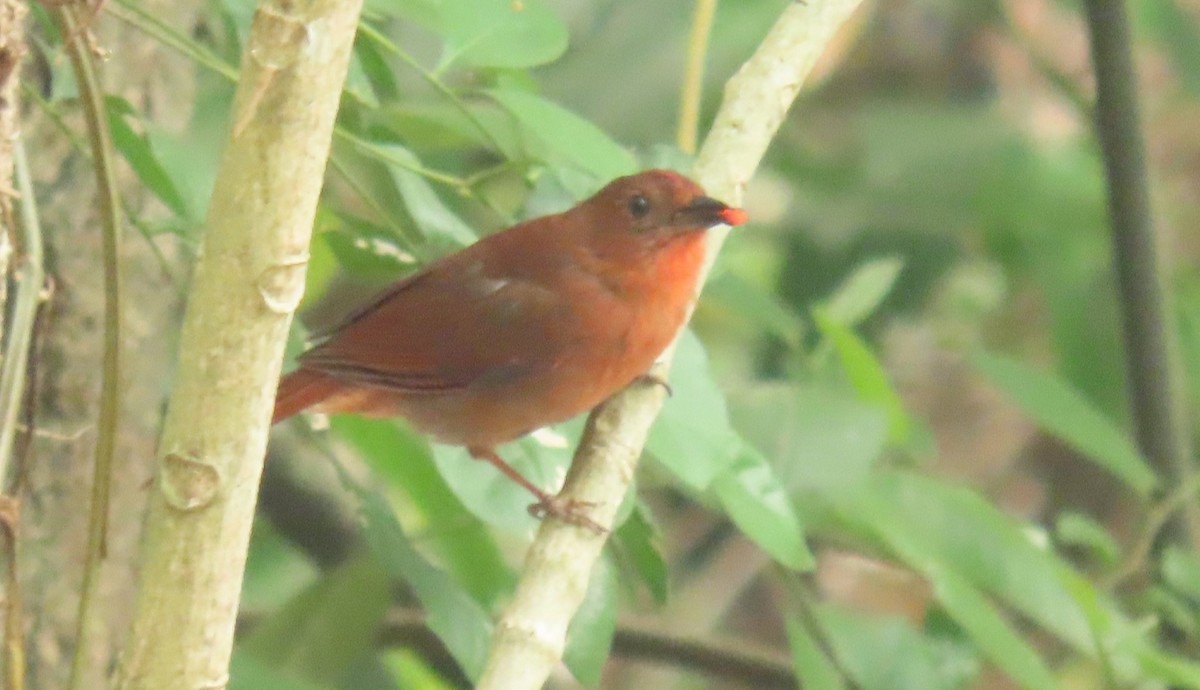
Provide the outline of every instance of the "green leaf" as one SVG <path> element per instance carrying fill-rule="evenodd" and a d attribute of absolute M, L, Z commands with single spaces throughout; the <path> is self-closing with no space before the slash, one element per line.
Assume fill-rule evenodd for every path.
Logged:
<path fill-rule="evenodd" d="M 665 604 L 668 598 L 669 582 L 667 564 L 657 542 L 659 536 L 653 522 L 645 509 L 638 505 L 632 511 L 630 517 L 616 530 L 613 545 L 618 561 L 631 567 L 649 591 L 655 603 L 661 605 Z"/>
<path fill-rule="evenodd" d="M 1101 563 L 1110 566 L 1117 564 L 1121 554 L 1121 546 L 1104 526 L 1086 515 L 1075 512 L 1066 512 L 1058 516 L 1055 525 L 1055 533 L 1061 543 L 1082 548 Z"/>
<path fill-rule="evenodd" d="M 1055 376 L 1039 372 L 1015 360 L 979 352 L 973 358 L 974 365 L 991 383 L 1009 396 L 1018 407 L 1042 427 L 1124 482 L 1142 498 L 1148 497 L 1157 483 L 1156 476 L 1129 439 L 1116 424 Z"/>
<path fill-rule="evenodd" d="M 796 570 L 807 570 L 813 568 L 814 560 L 805 543 L 803 529 L 784 488 L 765 459 L 751 447 L 743 445 L 743 449 L 732 466 L 717 477 L 713 489 L 722 506 L 738 528 L 784 566 Z"/>
<path fill-rule="evenodd" d="M 901 618 L 894 616 L 872 616 L 831 605 L 823 605 L 815 608 L 814 612 L 828 642 L 837 657 L 839 665 L 861 690 L 954 690 L 965 686 L 973 669 L 963 669 L 960 664 L 948 663 L 958 651 L 923 636 Z"/>
<path fill-rule="evenodd" d="M 398 688 L 417 688 L 421 690 L 455 690 L 455 685 L 442 678 L 433 670 L 429 666 L 421 655 L 412 649 L 392 649 L 383 653 L 382 658 L 385 667 L 394 680 Z"/>
<path fill-rule="evenodd" d="M 720 303 L 723 307 L 748 319 L 754 324 L 793 347 L 799 347 L 805 329 L 801 318 L 774 294 L 752 284 L 746 279 L 732 272 L 723 272 L 705 284 L 705 301 Z"/>
<path fill-rule="evenodd" d="M 515 118 L 523 134 L 532 157 L 549 162 L 553 165 L 571 165 L 589 172 L 601 183 L 637 171 L 636 161 L 630 152 L 616 143 L 602 130 L 586 120 L 554 103 L 532 93 L 510 89 L 493 89 L 485 92 Z"/>
<path fill-rule="evenodd" d="M 587 687 L 595 687 L 599 684 L 604 664 L 608 657 L 616 627 L 617 585 L 616 569 L 607 556 L 603 556 L 597 560 L 590 578 L 584 599 L 570 623 L 563 660 L 578 681 Z"/>
<path fill-rule="evenodd" d="M 672 393 L 650 431 L 646 447 L 660 463 L 686 484 L 698 491 L 706 489 L 718 474 L 726 470 L 741 451 L 743 443 L 731 426 L 723 394 L 710 376 L 707 356 L 701 343 L 690 330 L 685 330 L 678 343 L 671 375 Z"/>
<path fill-rule="evenodd" d="M 423 167 L 420 160 L 408 149 L 396 143 L 373 143 L 362 146 L 364 150 L 377 154 L 385 164 L 406 204 L 409 213 L 423 233 L 429 236 L 449 242 L 460 247 L 473 243 L 478 235 L 444 203 L 426 178 L 414 171 Z"/>
<path fill-rule="evenodd" d="M 389 578 L 378 565 L 368 559 L 359 559 L 345 563 L 296 596 L 277 613 L 256 627 L 240 648 L 270 667 L 286 672 L 290 676 L 319 684 L 334 684 L 371 643 L 391 601 Z"/>
<path fill-rule="evenodd" d="M 838 513 L 847 525 L 879 540 L 912 567 L 932 579 L 947 571 L 965 578 L 969 584 L 999 598 L 1082 653 L 1091 653 L 1096 643 L 1091 625 L 1063 577 L 1063 565 L 1045 550 L 1033 544 L 1027 531 L 974 492 L 912 473 L 897 471 L 877 471 L 859 493 L 833 496 Z M 959 589 L 951 582 L 951 597 Z"/>
<path fill-rule="evenodd" d="M 364 534 L 371 552 L 390 574 L 408 582 L 426 611 L 428 627 L 442 640 L 447 649 L 469 677 L 476 680 L 483 670 L 492 627 L 490 618 L 477 602 L 442 571 L 431 564 L 413 548 L 388 504 L 380 494 L 357 487 Z"/>
<path fill-rule="evenodd" d="M 513 533 L 531 535 L 539 523 L 526 509 L 537 500 L 531 493 L 503 474 L 488 462 L 474 459 L 464 448 L 434 444 L 433 449 L 434 462 L 450 489 L 470 512 L 490 525 Z M 525 478 L 548 493 L 555 494 L 561 486 L 572 458 L 582 419 L 578 419 L 551 429 L 542 430 L 496 449 L 502 459 Z"/>
<path fill-rule="evenodd" d="M 930 579 L 937 599 L 956 622 L 964 628 L 974 641 L 1000 669 L 1017 681 L 1023 688 L 1053 690 L 1060 687 L 1053 674 L 1032 646 L 1021 637 L 986 598 L 963 578 L 950 570 L 939 570 L 925 573 Z"/>
<path fill-rule="evenodd" d="M 413 433 L 388 420 L 377 420 L 348 415 L 331 417 L 332 429 L 361 452 L 379 477 L 385 478 L 390 487 L 408 496 L 418 528 L 422 530 L 424 544 L 438 554 L 455 579 L 480 603 L 489 609 L 512 591 L 515 579 L 497 545 L 482 523 L 467 511 L 447 485 L 434 463 L 428 445 Z"/>
<path fill-rule="evenodd" d="M 446 42 L 445 49 L 439 65 L 440 72 L 454 64 L 505 69 L 523 69 L 552 62 L 563 54 L 568 46 L 568 30 L 562 20 L 541 0 L 444 0 L 440 4 L 440 27 Z"/>
<path fill-rule="evenodd" d="M 785 620 L 787 635 L 795 670 L 802 687 L 824 690 L 845 690 L 846 685 L 835 664 L 827 656 L 805 626 L 793 616 L 788 616 Z"/>
<path fill-rule="evenodd" d="M 174 180 L 160 162 L 149 139 L 136 133 L 125 118 L 135 117 L 136 112 L 130 104 L 120 97 L 108 96 L 105 100 L 109 126 L 115 148 L 121 153 L 141 182 L 178 217 L 190 219 L 194 219 Z"/>
<path fill-rule="evenodd" d="M 902 400 L 892 385 L 883 366 L 863 340 L 846 325 L 830 317 L 820 310 L 814 310 L 813 316 L 823 335 L 829 339 L 840 358 L 844 370 L 851 384 L 863 400 L 876 404 L 886 411 L 888 419 L 888 440 L 894 445 L 903 446 L 913 439 L 913 424 L 904 408 Z"/>
<path fill-rule="evenodd" d="M 1200 689 L 1200 665 L 1193 660 L 1179 657 L 1153 647 L 1147 646 L 1140 651 L 1139 660 L 1144 671 L 1149 675 L 1164 681 L 1174 688 L 1189 688 L 1193 690 Z"/>
<path fill-rule="evenodd" d="M 1174 546 L 1170 546 L 1164 550 L 1160 567 L 1164 582 L 1180 593 L 1186 596 L 1194 605 L 1200 605 L 1200 557 L 1195 553 Z"/>
<path fill-rule="evenodd" d="M 879 406 L 863 402 L 850 391 L 819 384 L 755 384 L 730 393 L 731 409 L 736 428 L 771 460 L 777 474 L 789 492 L 810 491 L 822 494 L 860 485 L 883 452 L 887 437 L 887 415 Z"/>
<path fill-rule="evenodd" d="M 847 327 L 852 328 L 868 318 L 881 304 L 893 287 L 904 265 L 903 259 L 896 257 L 887 257 L 867 261 L 858 266 L 821 307 L 821 314 Z"/>
<path fill-rule="evenodd" d="M 255 658 L 252 654 L 239 647 L 234 650 L 231 662 L 228 690 L 333 690 L 333 685 L 314 683 L 295 677 Z"/>

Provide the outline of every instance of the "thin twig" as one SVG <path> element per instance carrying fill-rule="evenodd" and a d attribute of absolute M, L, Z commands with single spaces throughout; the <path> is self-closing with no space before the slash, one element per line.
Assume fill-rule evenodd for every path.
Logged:
<path fill-rule="evenodd" d="M 1126 6 L 1123 0 L 1086 0 L 1085 7 L 1096 81 L 1096 132 L 1104 159 L 1108 189 L 1108 204 L 1123 333 L 1131 412 L 1137 444 L 1155 468 L 1162 487 L 1190 483 L 1193 470 L 1185 398 L 1181 394 L 1176 332 L 1163 286 L 1170 284 L 1169 268 L 1159 264 L 1147 185 L 1148 176 L 1138 108 L 1136 84 Z M 1180 519 L 1172 518 L 1173 537 L 1200 548 L 1200 506 L 1188 503 Z"/>
<path fill-rule="evenodd" d="M 687 48 L 687 57 L 680 97 L 680 109 L 677 136 L 677 146 L 686 153 L 694 155 L 697 145 L 700 104 L 703 91 L 704 68 L 710 34 L 715 15 L 717 0 L 696 0 L 695 8 Z"/>
<path fill-rule="evenodd" d="M 119 200 L 114 175 L 113 149 L 101 89 L 95 71 L 93 55 L 85 35 L 79 32 L 72 4 L 50 7 L 63 36 L 73 37 L 65 45 L 73 67 L 92 151 L 103 240 L 104 292 L 105 296 L 101 391 L 97 441 L 94 458 L 93 479 L 86 552 L 78 615 L 77 637 L 68 687 L 72 690 L 80 690 L 87 661 L 91 609 L 102 561 L 105 557 L 110 491 L 120 403 L 120 242 Z"/>

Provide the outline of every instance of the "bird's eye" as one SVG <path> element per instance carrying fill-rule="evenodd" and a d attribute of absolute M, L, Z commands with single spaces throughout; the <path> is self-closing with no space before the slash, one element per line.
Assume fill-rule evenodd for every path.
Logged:
<path fill-rule="evenodd" d="M 650 202 L 641 193 L 630 197 L 628 204 L 628 209 L 634 218 L 640 218 L 646 215 L 650 210 Z"/>

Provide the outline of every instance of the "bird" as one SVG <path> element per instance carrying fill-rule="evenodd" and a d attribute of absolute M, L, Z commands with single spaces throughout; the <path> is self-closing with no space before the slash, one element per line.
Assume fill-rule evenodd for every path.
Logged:
<path fill-rule="evenodd" d="M 472 457 L 488 462 L 537 497 L 529 512 L 602 531 L 577 503 L 562 501 L 528 480 L 501 458 L 495 447 L 590 410 L 647 373 L 675 336 L 689 314 L 704 260 L 706 230 L 718 225 L 738 226 L 748 219 L 744 211 L 708 197 L 700 185 L 679 172 L 653 169 L 613 180 L 588 199 L 563 212 L 527 220 L 431 262 L 424 269 L 396 281 L 332 329 L 297 359 L 297 368 L 282 377 L 277 390 L 272 425 L 305 410 L 405 418 L 414 428 L 441 443 L 465 447 Z"/>

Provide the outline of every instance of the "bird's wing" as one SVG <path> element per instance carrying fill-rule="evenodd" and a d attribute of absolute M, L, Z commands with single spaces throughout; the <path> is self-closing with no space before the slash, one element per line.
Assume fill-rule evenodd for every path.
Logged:
<path fill-rule="evenodd" d="M 303 368 L 319 371 L 349 383 L 416 393 L 449 391 L 468 387 L 502 385 L 550 367 L 579 340 L 578 319 L 567 296 L 531 276 L 515 276 L 489 270 L 485 261 L 466 259 L 437 267 L 395 285 L 370 306 L 350 318 L 323 343 L 299 358 Z"/>

